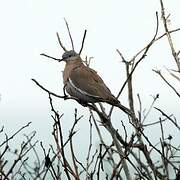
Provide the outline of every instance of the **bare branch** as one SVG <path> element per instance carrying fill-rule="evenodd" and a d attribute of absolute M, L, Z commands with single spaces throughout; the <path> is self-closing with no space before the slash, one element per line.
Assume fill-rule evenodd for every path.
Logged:
<path fill-rule="evenodd" d="M 68 98 L 65 96 L 61 96 L 54 93 L 48 90 L 39 83 L 34 79 L 31 79 L 32 81 L 36 83 L 37 87 L 38 86 L 49 94 L 50 94 L 56 97 L 61 98 Z"/>
<path fill-rule="evenodd" d="M 156 107 L 153 107 L 160 112 L 161 112 L 161 114 L 171 121 L 180 131 L 180 126 L 169 116 L 160 109 Z"/>
<path fill-rule="evenodd" d="M 86 29 L 84 32 L 82 43 L 81 46 L 79 53 L 79 55 L 80 55 L 83 49 L 85 39 L 87 31 Z"/>
<path fill-rule="evenodd" d="M 180 81 L 180 75 L 179 77 L 173 73 L 168 69 L 166 67 L 166 69 L 172 77 L 173 77 L 177 80 Z"/>
<path fill-rule="evenodd" d="M 159 94 L 155 95 L 157 96 L 152 96 L 153 98 L 153 100 L 147 112 L 144 116 L 142 122 L 143 123 L 144 123 L 147 117 L 151 111 L 153 106 L 158 98 L 159 98 Z"/>
<path fill-rule="evenodd" d="M 70 40 L 71 40 L 72 50 L 74 50 L 74 46 L 73 41 L 70 30 L 69 26 L 65 18 L 64 17 L 64 21 L 65 21 L 68 32 Z"/>
<path fill-rule="evenodd" d="M 57 123 L 59 132 L 60 140 L 61 150 L 63 161 L 64 166 L 64 170 L 68 179 L 69 180 L 71 179 L 69 174 L 68 165 L 65 155 L 64 148 L 63 144 L 64 146 L 63 140 L 64 142 L 63 138 L 63 134 L 61 125 L 61 121 L 60 120 L 62 116 L 60 116 L 58 112 L 54 109 L 52 102 L 51 94 L 49 94 L 49 98 L 52 112 L 54 113 L 56 120 L 57 118 Z"/>
<path fill-rule="evenodd" d="M 4 141 L 0 146 L 0 178 L 8 180 L 21 178 L 24 179 L 30 178 L 35 180 L 48 178 L 56 180 L 60 180 L 64 178 L 69 179 L 74 179 L 78 180 L 85 177 L 86 180 L 101 179 L 125 179 L 129 180 L 136 179 L 145 179 L 150 180 L 167 179 L 170 172 L 176 180 L 179 176 L 179 159 L 180 145 L 176 146 L 174 140 L 172 146 L 171 141 L 172 137 L 170 132 L 165 129 L 164 122 L 171 124 L 172 122 L 174 127 L 180 130 L 178 120 L 170 113 L 163 112 L 162 109 L 154 108 L 162 114 L 157 122 L 156 118 L 148 124 L 144 124 L 144 121 L 152 110 L 155 102 L 159 95 L 153 96 L 154 99 L 147 109 L 143 107 L 145 103 L 143 98 L 138 93 L 139 109 L 139 115 L 136 119 L 136 114 L 137 104 L 134 98 L 133 78 L 134 72 L 139 65 L 146 56 L 154 42 L 167 35 L 167 32 L 157 38 L 158 29 L 159 25 L 158 14 L 156 14 L 156 30 L 154 35 L 150 42 L 130 60 L 126 60 L 122 53 L 118 49 L 117 51 L 122 61 L 126 66 L 126 80 L 121 88 L 117 98 L 121 95 L 122 91 L 127 87 L 128 101 L 130 109 L 120 105 L 114 104 L 126 113 L 127 117 L 121 116 L 111 116 L 113 108 L 112 106 L 109 114 L 103 103 L 86 103 L 82 104 L 77 98 L 67 96 L 65 90 L 65 85 L 63 88 L 64 95 L 62 96 L 50 91 L 33 78 L 32 81 L 44 91 L 48 94 L 50 107 L 53 114 L 50 116 L 53 120 L 52 133 L 53 145 L 49 145 L 47 154 L 41 143 L 44 154 L 44 158 L 39 157 L 36 151 L 35 146 L 38 141 L 31 143 L 32 137 L 26 136 L 26 142 L 22 143 L 20 149 L 13 151 L 9 142 L 10 138 L 16 135 L 21 130 L 17 130 L 15 134 L 9 138 L 7 134 Z M 89 140 L 89 144 L 86 146 L 87 154 L 82 162 L 77 159 L 78 148 L 74 142 L 80 137 L 74 136 L 78 131 L 74 128 L 79 128 L 78 122 L 83 116 L 78 116 L 77 109 L 75 109 L 74 117 L 74 121 L 70 127 L 68 136 L 68 128 L 64 132 L 64 127 L 69 128 L 62 119 L 63 113 L 59 114 L 59 109 L 55 109 L 53 101 L 53 96 L 58 98 L 75 100 L 83 106 L 88 108 L 90 113 L 89 118 L 89 125 L 88 132 L 84 133 Z M 154 143 L 153 138 L 146 133 L 151 128 L 160 123 L 160 128 L 157 134 L 161 133 L 160 141 Z M 24 157 L 30 149 L 34 154 L 35 161 L 33 167 L 28 161 L 32 158 Z M 74 49 L 73 41 L 67 21 L 64 18 L 71 42 L 72 49 Z M 8 153 L 13 153 L 16 157 L 11 162 L 6 160 Z M 86 35 L 85 29 L 79 54 L 82 52 Z M 62 60 L 43 53 L 42 56 L 52 59 L 56 61 Z M 57 32 L 58 41 L 62 50 L 67 51 L 63 45 Z M 171 70 L 169 75 L 179 80 L 179 77 Z M 89 66 L 91 60 L 86 58 L 85 65 Z M 168 31 L 169 34 L 180 30 L 180 29 Z M 103 127 L 106 132 L 110 136 L 104 136 Z M 115 126 L 114 119 L 118 120 L 118 126 Z M 4 134 L 4 130 L 0 128 L 0 135 Z M 129 120 L 129 124 L 126 128 L 125 120 L 128 124 L 127 120 Z M 175 55 L 177 56 L 180 54 L 180 50 Z M 99 138 L 94 140 L 98 134 Z M 98 145 L 94 147 L 99 139 Z M 168 21 L 169 16 L 165 18 Z M 33 136 L 36 134 L 33 130 Z M 94 135 L 94 128 L 96 132 Z"/>
<path fill-rule="evenodd" d="M 169 83 L 161 73 L 159 70 L 152 70 L 159 75 L 164 81 L 176 94 L 180 99 L 180 95 L 178 91 Z"/>
<path fill-rule="evenodd" d="M 18 133 L 27 127 L 32 123 L 30 122 L 28 123 L 27 124 L 23 126 L 12 135 L 3 142 L 0 144 L 0 148 L 2 146 L 10 140 L 14 138 Z"/>
<path fill-rule="evenodd" d="M 127 62 L 121 52 L 117 49 L 116 50 L 121 58 L 122 60 L 122 62 Z"/>
<path fill-rule="evenodd" d="M 63 45 L 60 39 L 58 32 L 56 32 L 56 33 L 60 47 L 65 51 L 67 51 L 65 47 Z"/>
<path fill-rule="evenodd" d="M 148 51 L 154 42 L 156 38 L 158 31 L 159 27 L 159 23 L 158 14 L 156 11 L 156 28 L 155 33 L 152 39 L 146 47 L 143 54 L 142 55 L 138 61 L 137 61 L 132 70 L 129 74 L 129 75 L 126 79 L 119 92 L 117 96 L 115 97 L 118 99 L 122 92 L 129 80 L 132 76 L 135 70 L 138 65 L 146 56 Z M 114 107 L 112 106 L 109 113 L 109 116 L 111 116 L 112 112 Z M 121 54 L 120 52 L 120 56 L 124 59 Z M 134 59 L 133 60 L 137 57 L 136 56 L 132 58 Z"/>
<path fill-rule="evenodd" d="M 180 59 L 178 57 L 178 53 L 176 53 L 172 39 L 170 34 L 169 31 L 167 23 L 167 19 L 165 14 L 165 10 L 163 2 L 163 0 L 160 0 L 161 9 L 161 13 L 163 21 L 164 27 L 166 34 L 166 35 L 168 39 L 169 44 L 171 49 L 172 54 L 176 63 L 179 73 L 180 71 Z"/>

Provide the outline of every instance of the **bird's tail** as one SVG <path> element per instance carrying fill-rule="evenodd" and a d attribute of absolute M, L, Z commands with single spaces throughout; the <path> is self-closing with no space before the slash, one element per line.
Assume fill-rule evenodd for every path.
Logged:
<path fill-rule="evenodd" d="M 113 98 L 109 101 L 107 102 L 113 106 L 115 106 L 119 108 L 124 112 L 130 116 L 134 115 L 133 114 L 131 110 L 120 103 L 120 101 L 115 98 Z"/>

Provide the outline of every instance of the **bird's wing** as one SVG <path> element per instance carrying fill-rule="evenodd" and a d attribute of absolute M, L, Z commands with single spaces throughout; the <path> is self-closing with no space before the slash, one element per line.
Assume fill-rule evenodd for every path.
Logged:
<path fill-rule="evenodd" d="M 76 88 L 83 93 L 87 95 L 92 96 L 98 97 L 105 100 L 112 99 L 112 97 L 114 98 L 110 91 L 103 81 L 97 73 L 97 72 L 90 68 L 83 65 L 84 66 L 79 66 L 73 69 L 70 74 L 69 79 L 70 83 Z"/>

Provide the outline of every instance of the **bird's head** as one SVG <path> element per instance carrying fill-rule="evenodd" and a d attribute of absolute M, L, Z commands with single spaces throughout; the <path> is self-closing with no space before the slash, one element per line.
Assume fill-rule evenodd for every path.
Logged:
<path fill-rule="evenodd" d="M 79 54 L 74 51 L 75 50 L 69 50 L 71 51 L 66 51 L 62 56 L 62 57 L 61 61 L 65 61 L 66 62 L 76 60 L 80 58 Z"/>

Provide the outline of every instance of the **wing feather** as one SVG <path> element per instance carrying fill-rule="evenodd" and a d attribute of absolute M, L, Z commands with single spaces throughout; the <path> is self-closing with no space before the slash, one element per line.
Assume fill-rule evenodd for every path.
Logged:
<path fill-rule="evenodd" d="M 84 66 L 79 66 L 75 68 L 71 71 L 70 76 L 69 75 L 70 80 L 76 88 L 82 90 L 80 91 L 84 91 L 87 95 L 88 94 L 92 96 L 96 96 L 104 99 L 105 100 L 111 99 L 113 95 L 112 96 L 111 92 L 100 77 L 97 73 L 97 72 L 90 68 L 83 65 Z"/>

